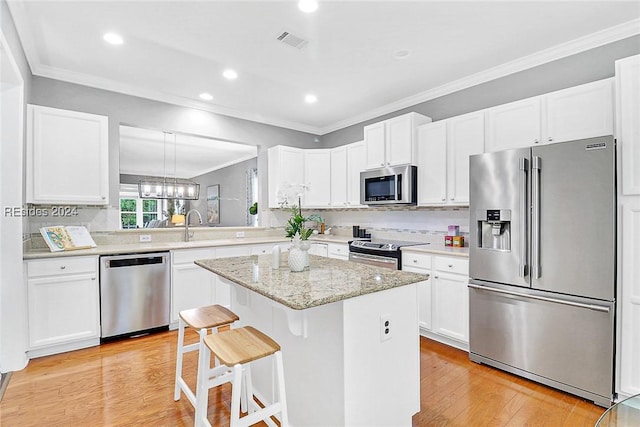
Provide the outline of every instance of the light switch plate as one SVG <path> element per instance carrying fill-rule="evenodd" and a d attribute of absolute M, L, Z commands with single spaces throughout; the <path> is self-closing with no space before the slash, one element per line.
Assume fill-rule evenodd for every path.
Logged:
<path fill-rule="evenodd" d="M 151 235 L 140 235 L 139 238 L 139 242 L 151 242 L 152 240 Z"/>
<path fill-rule="evenodd" d="M 243 231 L 237 231 L 236 233 L 236 237 L 238 238 L 245 237 L 245 232 Z"/>

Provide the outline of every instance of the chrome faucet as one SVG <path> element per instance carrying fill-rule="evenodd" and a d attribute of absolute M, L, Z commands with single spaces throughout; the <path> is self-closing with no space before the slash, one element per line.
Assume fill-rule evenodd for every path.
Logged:
<path fill-rule="evenodd" d="M 199 220 L 199 224 L 203 223 L 202 217 L 198 210 L 194 209 L 190 209 L 187 213 L 185 217 L 185 242 L 188 242 L 190 237 L 189 234 L 189 222 L 190 214 L 194 212 L 197 214 Z"/>

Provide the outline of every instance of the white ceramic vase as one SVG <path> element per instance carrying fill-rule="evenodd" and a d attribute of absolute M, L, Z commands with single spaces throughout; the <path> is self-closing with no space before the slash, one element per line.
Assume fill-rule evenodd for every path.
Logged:
<path fill-rule="evenodd" d="M 289 251 L 288 258 L 288 266 L 292 272 L 302 272 L 307 265 L 308 260 L 308 256 L 307 251 L 293 245 Z"/>

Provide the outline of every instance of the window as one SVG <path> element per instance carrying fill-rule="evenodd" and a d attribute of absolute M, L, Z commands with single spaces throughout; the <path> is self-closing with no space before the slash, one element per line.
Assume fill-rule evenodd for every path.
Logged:
<path fill-rule="evenodd" d="M 151 220 L 163 220 L 162 209 L 162 201 L 154 199 L 140 199 L 138 194 L 137 185 L 122 184 L 120 188 L 120 221 L 122 229 L 139 228 L 145 227 Z"/>

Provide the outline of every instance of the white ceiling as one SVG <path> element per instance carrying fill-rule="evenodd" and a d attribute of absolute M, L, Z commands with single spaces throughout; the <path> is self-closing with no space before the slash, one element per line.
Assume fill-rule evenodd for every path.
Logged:
<path fill-rule="evenodd" d="M 183 178 L 188 179 L 250 159 L 257 156 L 257 146 L 246 145 L 176 133 L 165 133 L 161 131 L 120 125 L 120 173 L 147 176 L 161 176 Z"/>
<path fill-rule="evenodd" d="M 179 104 L 305 131 L 322 134 L 476 84 L 616 40 L 640 33 L 640 1 L 498 1 L 445 2 L 427 1 L 322 1 L 316 13 L 306 14 L 297 9 L 296 1 L 24 1 L 9 0 L 10 9 L 31 67 L 34 74 Z M 300 50 L 275 40 L 284 30 L 308 40 L 308 44 Z M 125 39 L 122 46 L 107 45 L 101 38 L 108 31 L 118 32 Z M 224 79 L 221 72 L 230 66 L 240 74 L 234 82 Z M 316 93 L 319 102 L 308 106 L 303 99 L 306 93 Z M 210 92 L 215 99 L 206 103 L 197 97 L 202 92 Z M 394 59 L 394 53 L 404 49 L 411 53 L 404 59 Z"/>

